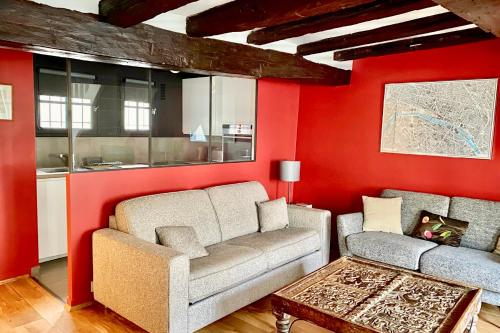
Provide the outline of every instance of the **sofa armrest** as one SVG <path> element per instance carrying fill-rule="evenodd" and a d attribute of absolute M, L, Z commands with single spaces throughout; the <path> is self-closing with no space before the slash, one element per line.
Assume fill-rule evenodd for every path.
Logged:
<path fill-rule="evenodd" d="M 102 229 L 93 233 L 93 279 L 94 297 L 97 301 L 150 332 L 177 332 L 186 333 L 188 329 L 188 300 L 189 260 L 187 256 L 170 248 L 148 242 L 128 234 L 111 229 Z"/>
<path fill-rule="evenodd" d="M 331 211 L 325 210 L 317 209 L 294 205 L 288 205 L 288 212 L 290 227 L 295 227 L 310 228 L 315 230 L 320 234 L 322 257 L 322 264 L 325 265 L 329 263 L 330 249 L 331 225 Z"/>
<path fill-rule="evenodd" d="M 341 256 L 352 256 L 352 253 L 348 250 L 346 241 L 346 237 L 352 234 L 359 233 L 363 231 L 363 213 L 350 213 L 352 214 L 337 215 L 337 227 L 339 247 Z"/>

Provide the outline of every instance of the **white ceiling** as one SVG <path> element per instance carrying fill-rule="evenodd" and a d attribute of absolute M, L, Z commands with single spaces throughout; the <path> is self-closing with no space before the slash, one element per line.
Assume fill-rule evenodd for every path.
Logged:
<path fill-rule="evenodd" d="M 259 47 L 291 53 L 295 53 L 297 45 L 337 36 L 371 29 L 446 12 L 448 11 L 440 6 L 436 6 L 386 18 L 343 27 L 329 30 L 271 43 Z M 186 17 L 206 10 L 215 6 L 229 2 L 232 0 L 199 0 L 169 12 L 161 14 L 145 23 L 168 30 L 185 33 L 185 25 Z M 75 10 L 82 12 L 98 14 L 98 0 L 80 0 L 76 1 L 60 0 L 31 0 L 36 2 L 49 5 L 55 7 L 65 8 Z M 351 69 L 352 65 L 351 61 L 340 62 L 334 61 L 332 51 L 306 56 L 309 60 L 345 69 Z M 233 42 L 246 44 L 246 39 L 249 31 L 245 31 L 212 36 L 214 38 Z M 428 35 L 472 27 L 475 25 L 467 25 L 467 26 L 445 30 L 423 35 Z"/>

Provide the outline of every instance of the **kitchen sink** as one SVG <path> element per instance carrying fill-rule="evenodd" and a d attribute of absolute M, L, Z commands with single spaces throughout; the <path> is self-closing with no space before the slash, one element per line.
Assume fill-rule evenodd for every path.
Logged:
<path fill-rule="evenodd" d="M 37 170 L 45 173 L 58 173 L 67 172 L 69 171 L 68 167 L 56 167 L 52 168 L 41 168 Z"/>

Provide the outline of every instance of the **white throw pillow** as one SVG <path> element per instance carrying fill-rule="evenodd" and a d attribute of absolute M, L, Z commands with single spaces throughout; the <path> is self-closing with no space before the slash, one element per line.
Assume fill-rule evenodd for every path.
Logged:
<path fill-rule="evenodd" d="M 164 226 L 156 228 L 156 232 L 161 245 L 169 247 L 175 250 L 188 255 L 189 259 L 193 259 L 208 256 L 209 254 L 200 242 L 193 227 L 189 226 Z"/>
<path fill-rule="evenodd" d="M 277 230 L 285 228 L 289 226 L 288 211 L 287 204 L 285 198 L 278 198 L 280 199 L 273 200 L 257 203 L 258 215 L 259 222 L 260 226 L 260 232 L 265 232 Z"/>
<path fill-rule="evenodd" d="M 401 209 L 402 199 L 401 197 L 395 198 L 378 198 L 363 196 L 364 216 L 363 231 L 378 231 L 399 234 L 403 234 L 401 223 Z"/>

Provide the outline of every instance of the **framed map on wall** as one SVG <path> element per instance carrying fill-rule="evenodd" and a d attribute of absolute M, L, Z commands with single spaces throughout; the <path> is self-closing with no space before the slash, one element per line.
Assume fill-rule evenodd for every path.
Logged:
<path fill-rule="evenodd" d="M 427 82 L 386 84 L 385 89 L 381 141 L 381 152 L 422 155 L 485 159 L 491 159 L 495 117 L 495 113 L 498 79 L 479 79 L 477 80 L 466 80 Z"/>
<path fill-rule="evenodd" d="M 0 120 L 12 120 L 12 85 L 4 84 L 0 84 Z"/>

